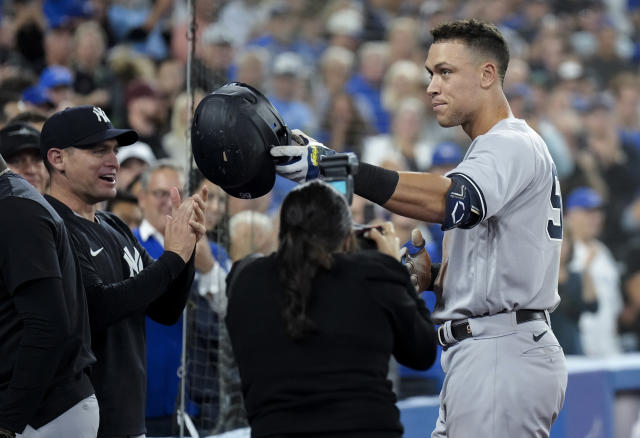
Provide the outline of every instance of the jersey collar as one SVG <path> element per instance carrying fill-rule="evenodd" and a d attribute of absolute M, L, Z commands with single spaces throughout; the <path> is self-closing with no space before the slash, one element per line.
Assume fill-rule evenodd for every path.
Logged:
<path fill-rule="evenodd" d="M 147 241 L 151 236 L 162 245 L 164 246 L 164 238 L 162 234 L 158 231 L 144 218 L 139 228 L 140 236 L 143 241 Z"/>

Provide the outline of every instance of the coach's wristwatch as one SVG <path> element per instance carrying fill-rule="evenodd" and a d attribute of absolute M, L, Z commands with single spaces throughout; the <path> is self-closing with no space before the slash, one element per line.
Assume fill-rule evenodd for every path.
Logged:
<path fill-rule="evenodd" d="M 15 433 L 4 428 L 0 427 L 0 438 L 15 438 Z"/>

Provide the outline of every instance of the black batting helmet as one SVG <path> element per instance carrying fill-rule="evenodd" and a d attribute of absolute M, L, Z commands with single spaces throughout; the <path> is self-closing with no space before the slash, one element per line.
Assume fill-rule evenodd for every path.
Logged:
<path fill-rule="evenodd" d="M 191 138 L 193 154 L 196 163 L 206 178 L 223 188 L 227 193 L 235 197 L 249 199 L 263 196 L 271 190 L 275 181 L 275 169 L 269 149 L 273 146 L 290 144 L 291 134 L 286 124 L 265 96 L 251 86 L 237 82 L 232 82 L 221 87 L 205 97 L 196 108 L 191 129 Z"/>

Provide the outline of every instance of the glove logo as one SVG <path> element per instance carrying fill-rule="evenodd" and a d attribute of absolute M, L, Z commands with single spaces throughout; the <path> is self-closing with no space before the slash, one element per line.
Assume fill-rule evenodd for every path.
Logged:
<path fill-rule="evenodd" d="M 464 202 L 459 200 L 454 207 L 451 214 L 454 225 L 455 224 L 459 223 L 463 218 L 464 217 L 465 207 Z"/>
<path fill-rule="evenodd" d="M 310 148 L 311 150 L 311 154 L 310 158 L 312 163 L 314 166 L 318 166 L 319 160 L 319 148 L 315 146 L 311 146 Z"/>

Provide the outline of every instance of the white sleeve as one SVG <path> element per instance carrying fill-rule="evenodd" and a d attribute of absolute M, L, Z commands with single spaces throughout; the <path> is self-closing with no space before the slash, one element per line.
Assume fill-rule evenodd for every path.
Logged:
<path fill-rule="evenodd" d="M 527 144 L 527 139 L 517 133 L 508 131 L 501 131 L 497 133 L 487 134 L 477 139 L 469 153 L 461 163 L 446 175 L 459 173 L 471 180 L 478 190 L 482 198 L 484 210 L 483 220 L 493 216 L 497 213 L 526 187 L 533 179 L 535 172 L 535 161 L 532 145 Z"/>
<path fill-rule="evenodd" d="M 214 311 L 223 312 L 226 308 L 226 277 L 227 273 L 223 270 L 218 262 L 215 262 L 214 267 L 208 272 L 203 274 L 199 274 L 198 279 L 198 293 L 203 297 L 207 299 Z"/>

